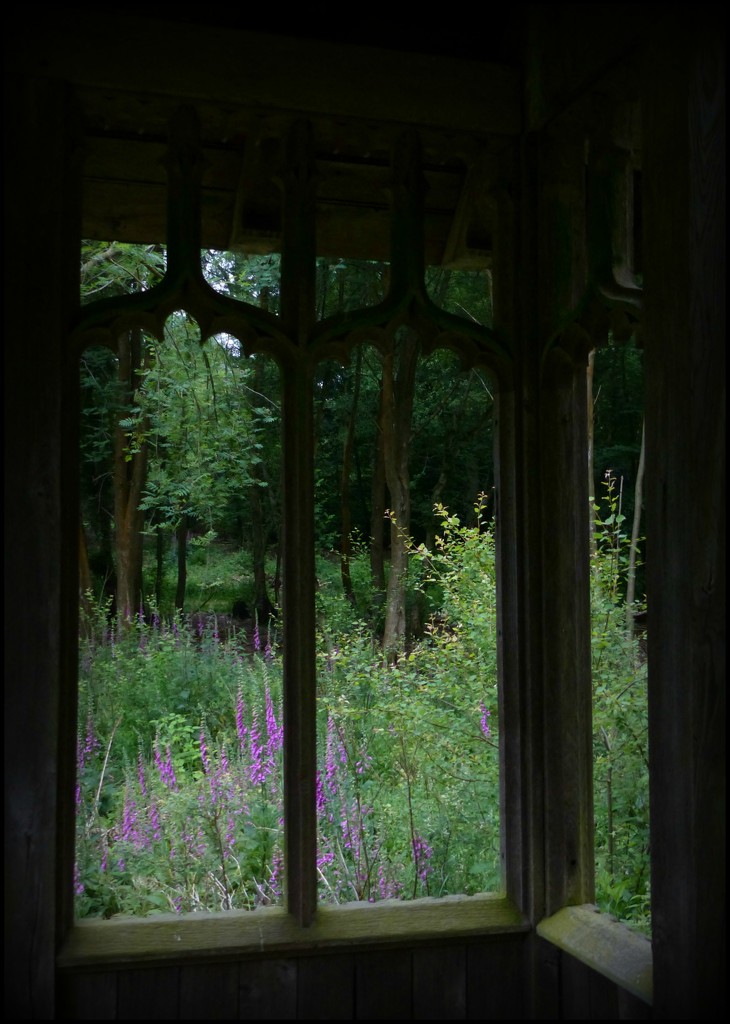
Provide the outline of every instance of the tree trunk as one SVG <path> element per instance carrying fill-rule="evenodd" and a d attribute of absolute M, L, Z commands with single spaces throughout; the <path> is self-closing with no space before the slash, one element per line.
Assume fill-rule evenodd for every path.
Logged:
<path fill-rule="evenodd" d="M 375 445 L 371 497 L 371 523 L 370 558 L 371 580 L 377 604 L 379 605 L 385 590 L 384 548 L 385 544 L 384 530 L 386 501 L 386 490 L 383 435 L 383 391 L 381 378 L 379 402 L 378 423 Z"/>
<path fill-rule="evenodd" d="M 595 501 L 594 460 L 594 409 L 593 386 L 595 359 L 595 348 L 588 354 L 588 360 L 586 380 L 587 386 L 587 440 L 588 446 L 587 457 L 588 491 L 590 500 L 589 515 L 589 540 L 591 556 L 596 553 L 596 542 L 594 516 L 592 506 Z"/>
<path fill-rule="evenodd" d="M 362 346 L 358 346 L 355 363 L 353 396 L 343 449 L 341 477 L 341 575 L 344 593 L 351 604 L 355 605 L 355 597 L 351 575 L 352 539 L 352 521 L 350 497 L 350 478 L 361 377 L 362 357 Z"/>
<path fill-rule="evenodd" d="M 79 525 L 79 590 L 82 603 L 86 602 L 88 593 L 92 590 L 92 584 L 88 554 L 88 548 L 86 538 L 86 534 L 83 523 L 80 520 Z"/>
<path fill-rule="evenodd" d="M 390 568 L 387 587 L 383 647 L 387 657 L 394 658 L 402 650 L 406 633 L 406 585 L 411 504 L 410 496 L 409 457 L 416 370 L 419 348 L 417 335 L 411 329 L 402 329 L 383 361 L 383 413 L 382 422 L 385 475 L 390 495 Z"/>
<path fill-rule="evenodd" d="M 93 614 L 92 583 L 89 563 L 86 533 L 82 520 L 79 524 L 79 590 L 80 612 L 80 630 L 87 638 L 92 635 Z"/>
<path fill-rule="evenodd" d="M 155 578 L 155 597 L 156 607 L 159 612 L 162 604 L 162 594 L 164 570 L 164 559 L 165 537 L 162 525 L 158 523 L 155 534 L 155 563 L 156 567 Z"/>
<path fill-rule="evenodd" d="M 177 564 L 177 579 L 175 599 L 175 611 L 183 614 L 185 601 L 187 574 L 187 545 L 188 519 L 187 515 L 183 514 L 176 530 Z"/>
<path fill-rule="evenodd" d="M 629 560 L 627 578 L 626 611 L 628 628 L 632 633 L 634 629 L 634 610 L 636 575 L 636 566 L 643 499 L 643 482 L 645 467 L 645 427 L 642 422 L 642 436 L 639 462 L 636 477 L 634 500 L 635 498 L 631 538 L 629 552 Z"/>
<path fill-rule="evenodd" d="M 139 508 L 143 488 L 146 481 L 148 458 L 148 447 L 145 437 L 146 424 L 143 422 L 134 446 L 127 430 L 117 422 L 114 437 L 114 501 L 117 616 L 120 622 L 129 621 L 142 604 L 142 568 L 144 515 Z M 122 407 L 125 411 L 132 405 L 139 371 L 145 363 L 142 333 L 138 328 L 120 335 L 118 346 L 118 377 Z"/>
<path fill-rule="evenodd" d="M 263 492 L 265 488 L 270 496 L 271 489 L 264 486 L 266 482 L 263 462 L 256 462 L 250 470 L 254 481 L 250 489 L 251 517 L 251 546 L 253 581 L 253 603 L 252 612 L 262 624 L 266 624 L 273 610 L 273 606 L 268 594 L 266 574 L 266 561 L 271 525 L 264 514 L 263 503 Z M 265 389 L 263 375 L 264 370 L 263 357 L 255 356 L 255 385 L 257 392 L 264 393 Z"/>

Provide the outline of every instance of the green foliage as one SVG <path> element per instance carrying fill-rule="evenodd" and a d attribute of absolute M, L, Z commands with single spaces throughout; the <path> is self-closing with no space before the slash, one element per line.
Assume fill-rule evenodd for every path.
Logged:
<path fill-rule="evenodd" d="M 281 899 L 281 753 L 275 718 L 281 719 L 281 662 L 274 637 L 262 631 L 221 641 L 212 618 L 199 629 L 173 612 L 177 563 L 172 530 L 189 519 L 187 606 L 224 614 L 240 598 L 253 608 L 253 559 L 266 559 L 268 535 L 256 536 L 256 516 L 278 529 L 280 476 L 278 372 L 270 361 L 244 355 L 235 339 L 223 338 L 201 345 L 196 326 L 183 314 L 174 314 L 164 341 L 147 341 L 150 364 L 140 372 L 132 404 L 120 405 L 113 353 L 85 352 L 82 368 L 82 478 L 84 517 L 101 558 L 111 550 L 112 499 L 109 469 L 114 429 L 123 424 L 130 453 L 146 445 L 151 459 L 141 505 L 147 515 L 146 580 L 157 571 L 156 533 L 163 538 L 157 611 L 124 627 L 110 626 L 107 605 L 83 623 L 81 650 L 77 846 L 78 914 L 106 915 L 256 906 Z M 412 516 L 407 601 L 427 624 L 396 662 L 382 658 L 378 603 L 371 584 L 368 543 L 382 364 L 376 349 L 366 348 L 359 366 L 322 363 L 315 379 L 319 774 L 319 873 L 321 899 L 336 901 L 491 891 L 501 889 L 494 541 L 487 498 L 491 484 L 491 390 L 481 371 L 462 372 L 449 353 L 437 352 L 419 364 L 410 450 Z M 648 930 L 649 885 L 646 743 L 646 673 L 623 606 L 626 564 L 625 503 L 612 473 L 598 502 L 592 600 L 597 901 L 601 907 Z M 151 247 L 84 248 L 83 294 L 96 298 L 152 286 L 164 267 L 164 252 Z M 318 262 L 318 317 L 337 315 L 382 301 L 387 280 L 383 265 L 324 260 Z M 222 292 L 278 312 L 279 260 L 210 252 L 203 257 L 207 277 Z M 426 282 L 433 301 L 455 314 L 486 324 L 491 322 L 491 292 L 483 277 L 433 271 Z M 342 510 L 340 490 L 344 429 L 350 421 L 356 392 L 351 493 L 354 546 L 349 562 L 355 601 L 343 594 L 339 555 Z M 633 452 L 632 423 L 602 422 L 601 458 Z M 637 354 L 611 350 L 619 378 L 635 386 L 639 367 Z"/>
<path fill-rule="evenodd" d="M 595 836 L 597 905 L 648 934 L 650 930 L 649 795 L 647 672 L 639 640 L 627 623 L 626 610 L 622 597 L 629 541 L 623 530 L 624 518 L 620 509 L 620 494 L 612 477 L 606 481 L 604 504 L 607 514 L 596 520 L 596 545 L 592 568 L 592 652 Z"/>
<path fill-rule="evenodd" d="M 501 889 L 494 540 L 485 522 L 483 495 L 475 507 L 476 526 L 466 526 L 443 506 L 436 507 L 438 525 L 434 550 L 412 545 L 413 588 L 428 595 L 435 610 L 425 634 L 394 664 L 386 661 L 372 632 L 338 589 L 337 564 L 324 558 L 318 565 L 320 624 L 318 683 L 320 896 L 331 901 L 471 893 Z M 268 695 L 280 707 L 281 663 L 274 650 L 261 653 L 266 639 L 240 636 L 222 644 L 211 625 L 196 633 L 179 620 L 166 625 L 154 617 L 115 637 L 102 609 L 85 625 L 81 667 L 81 708 L 77 861 L 78 914 L 102 915 L 253 906 L 281 898 L 280 749 L 271 779 L 251 784 L 251 752 L 240 743 L 241 708 L 246 708 L 246 730 L 266 720 Z M 646 759 L 646 674 L 616 595 L 614 542 L 619 516 L 599 526 L 603 538 L 594 557 L 593 648 L 597 900 L 604 909 L 646 931 L 649 927 L 647 766 Z M 358 587 L 366 587 L 365 551 L 356 549 L 355 561 L 363 561 Z M 167 785 L 159 763 L 166 758 L 176 786 Z"/>

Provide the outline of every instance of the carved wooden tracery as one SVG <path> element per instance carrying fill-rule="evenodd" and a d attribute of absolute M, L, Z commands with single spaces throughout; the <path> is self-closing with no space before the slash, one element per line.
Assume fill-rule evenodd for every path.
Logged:
<path fill-rule="evenodd" d="M 201 266 L 201 205 L 203 161 L 197 113 L 190 107 L 181 107 L 170 122 L 169 149 L 164 161 L 168 175 L 167 264 L 163 280 L 147 292 L 99 301 L 83 308 L 73 334 L 73 353 L 90 344 L 103 344 L 115 350 L 118 336 L 136 326 L 162 339 L 165 322 L 172 312 L 183 309 L 198 322 L 202 342 L 223 332 L 238 339 L 245 354 L 265 353 L 273 357 L 281 369 L 284 479 L 284 710 L 285 746 L 284 769 L 287 893 L 288 910 L 305 926 L 312 920 L 316 905 L 316 727 L 313 423 L 313 375 L 316 364 L 326 358 L 349 359 L 354 347 L 369 341 L 387 354 L 402 327 L 414 332 L 424 355 L 441 346 L 454 350 L 466 365 L 485 364 L 503 385 L 509 383 L 510 357 L 492 330 L 438 309 L 427 294 L 424 277 L 424 182 L 418 133 L 411 131 L 398 137 L 393 152 L 391 183 L 391 255 L 388 293 L 381 304 L 317 322 L 315 298 L 317 181 L 310 123 L 300 120 L 291 125 L 278 178 L 282 205 L 280 318 L 254 305 L 219 294 L 205 281 Z"/>

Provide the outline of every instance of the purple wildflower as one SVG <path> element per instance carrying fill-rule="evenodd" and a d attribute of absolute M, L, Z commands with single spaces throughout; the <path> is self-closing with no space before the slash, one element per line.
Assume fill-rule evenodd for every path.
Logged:
<path fill-rule="evenodd" d="M 141 751 L 138 752 L 138 779 L 141 792 L 143 796 L 147 796 L 147 790 L 143 760 Z"/>
<path fill-rule="evenodd" d="M 227 825 L 225 839 L 225 843 L 224 858 L 227 859 L 229 857 L 235 843 L 235 821 L 233 815 L 229 814 L 227 820 Z"/>
<path fill-rule="evenodd" d="M 323 783 L 322 772 L 317 769 L 316 776 L 316 807 L 318 817 L 322 817 L 325 811 L 327 801 Z"/>
<path fill-rule="evenodd" d="M 278 725 L 275 713 L 274 706 L 270 691 L 267 684 L 265 692 L 266 719 L 269 754 L 273 762 L 274 754 L 283 748 L 283 726 Z"/>
<path fill-rule="evenodd" d="M 422 883 L 425 885 L 429 875 L 433 870 L 429 862 L 433 852 L 432 848 L 428 844 L 422 837 L 415 833 L 412 840 L 413 856 L 417 874 Z"/>
<path fill-rule="evenodd" d="M 150 805 L 149 812 L 150 824 L 152 832 L 152 836 L 155 841 L 159 841 L 161 837 L 161 826 L 158 808 L 156 802 L 153 800 Z"/>
<path fill-rule="evenodd" d="M 269 881 L 269 887 L 274 899 L 280 898 L 282 894 L 281 883 L 281 879 L 283 871 L 283 855 L 277 846 L 274 852 L 272 859 L 272 866 Z"/>
<path fill-rule="evenodd" d="M 239 687 L 236 708 L 236 727 L 241 753 L 245 752 L 244 751 L 246 736 L 248 731 L 244 723 L 244 719 L 245 707 L 241 690 Z"/>
<path fill-rule="evenodd" d="M 210 763 L 207 752 L 207 748 L 205 736 L 203 728 L 201 727 L 199 738 L 199 742 L 201 759 L 204 771 L 206 775 L 210 775 Z"/>
<path fill-rule="evenodd" d="M 137 805 L 128 786 L 125 791 L 125 800 L 123 814 L 121 836 L 123 840 L 131 843 L 138 849 L 143 847 L 149 845 L 147 837 L 139 831 L 137 821 Z"/>
<path fill-rule="evenodd" d="M 481 730 L 485 738 L 489 738 L 490 734 L 490 729 L 489 722 L 490 712 L 486 707 L 485 703 L 480 701 L 480 706 L 482 713 L 480 721 Z"/>
<path fill-rule="evenodd" d="M 255 786 L 263 783 L 269 773 L 263 759 L 264 746 L 260 742 L 260 734 L 257 713 L 254 709 L 250 733 L 250 746 L 251 762 L 249 770 L 249 776 L 250 780 Z"/>
<path fill-rule="evenodd" d="M 164 761 L 160 754 L 157 738 L 154 743 L 154 756 L 159 776 L 163 784 L 168 788 L 172 790 L 177 790 L 177 782 L 172 761 L 170 746 L 166 746 L 166 757 Z"/>

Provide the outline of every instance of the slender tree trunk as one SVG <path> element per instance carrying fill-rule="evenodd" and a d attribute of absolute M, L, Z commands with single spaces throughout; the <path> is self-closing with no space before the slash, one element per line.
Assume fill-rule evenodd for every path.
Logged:
<path fill-rule="evenodd" d="M 594 404 L 593 387 L 595 360 L 595 349 L 589 352 L 586 378 L 587 388 L 587 435 L 588 447 L 587 458 L 588 490 L 591 506 L 595 500 L 594 465 Z M 589 539 L 591 556 L 596 553 L 596 542 L 594 518 L 592 507 L 588 508 L 589 519 Z"/>
<path fill-rule="evenodd" d="M 361 377 L 362 357 L 362 346 L 357 346 L 352 403 L 344 443 L 341 476 L 341 575 L 344 593 L 352 605 L 356 604 L 351 574 L 352 540 L 352 519 L 350 497 L 350 478 Z"/>
<path fill-rule="evenodd" d="M 130 438 L 126 430 L 117 423 L 114 439 L 114 501 L 117 607 L 117 616 L 121 623 L 130 619 L 142 604 L 142 570 L 144 514 L 139 509 L 142 492 L 147 476 L 148 446 L 144 436 L 146 425 L 143 423 L 133 451 L 130 445 Z M 131 405 L 137 385 L 137 374 L 144 364 L 142 331 L 135 329 L 120 336 L 118 348 L 118 377 L 123 408 Z"/>
<path fill-rule="evenodd" d="M 86 533 L 83 522 L 79 521 L 79 589 L 82 602 L 86 601 L 87 594 L 92 590 L 92 583 L 89 563 Z"/>
<path fill-rule="evenodd" d="M 155 563 L 156 567 L 155 578 L 155 596 L 156 606 L 158 610 L 162 607 L 162 593 L 164 570 L 164 553 L 165 541 L 164 532 L 161 524 L 158 524 L 155 534 Z"/>
<path fill-rule="evenodd" d="M 252 540 L 253 604 L 252 613 L 257 616 L 262 625 L 266 624 L 273 609 L 268 593 L 266 574 L 266 560 L 271 526 L 264 513 L 263 504 L 263 493 L 265 489 L 270 493 L 270 488 L 265 488 L 265 474 L 263 463 L 257 462 L 252 466 L 251 473 L 253 480 L 250 491 Z M 264 382 L 263 378 L 264 366 L 261 356 L 255 356 L 255 389 L 261 394 L 264 390 Z"/>
<path fill-rule="evenodd" d="M 385 474 L 390 496 L 390 540 L 391 556 L 387 590 L 383 645 L 386 655 L 391 658 L 396 656 L 403 647 L 406 633 L 406 584 L 411 505 L 410 495 L 409 457 L 416 370 L 419 348 L 417 335 L 410 329 L 400 331 L 393 347 L 383 360 L 383 431 Z"/>
<path fill-rule="evenodd" d="M 627 579 L 626 611 L 627 619 L 627 626 L 632 633 L 634 629 L 634 609 L 636 578 L 636 568 L 643 497 L 643 483 L 645 467 L 645 426 L 642 422 L 642 436 L 639 461 L 635 484 L 634 507 Z"/>
<path fill-rule="evenodd" d="M 384 555 L 385 533 L 386 486 L 383 435 L 383 391 L 381 378 L 378 418 L 375 445 L 371 497 L 371 521 L 370 558 L 371 580 L 377 603 L 380 603 L 385 590 L 385 559 Z"/>
<path fill-rule="evenodd" d="M 79 590 L 80 612 L 80 628 L 86 636 L 91 636 L 93 616 L 93 603 L 91 598 L 92 584 L 88 554 L 88 548 L 85 527 L 80 519 L 79 524 Z"/>
<path fill-rule="evenodd" d="M 181 614 L 184 610 L 186 592 L 187 572 L 187 547 L 188 517 L 184 513 L 176 529 L 177 566 L 177 578 L 175 600 L 175 610 Z"/>

